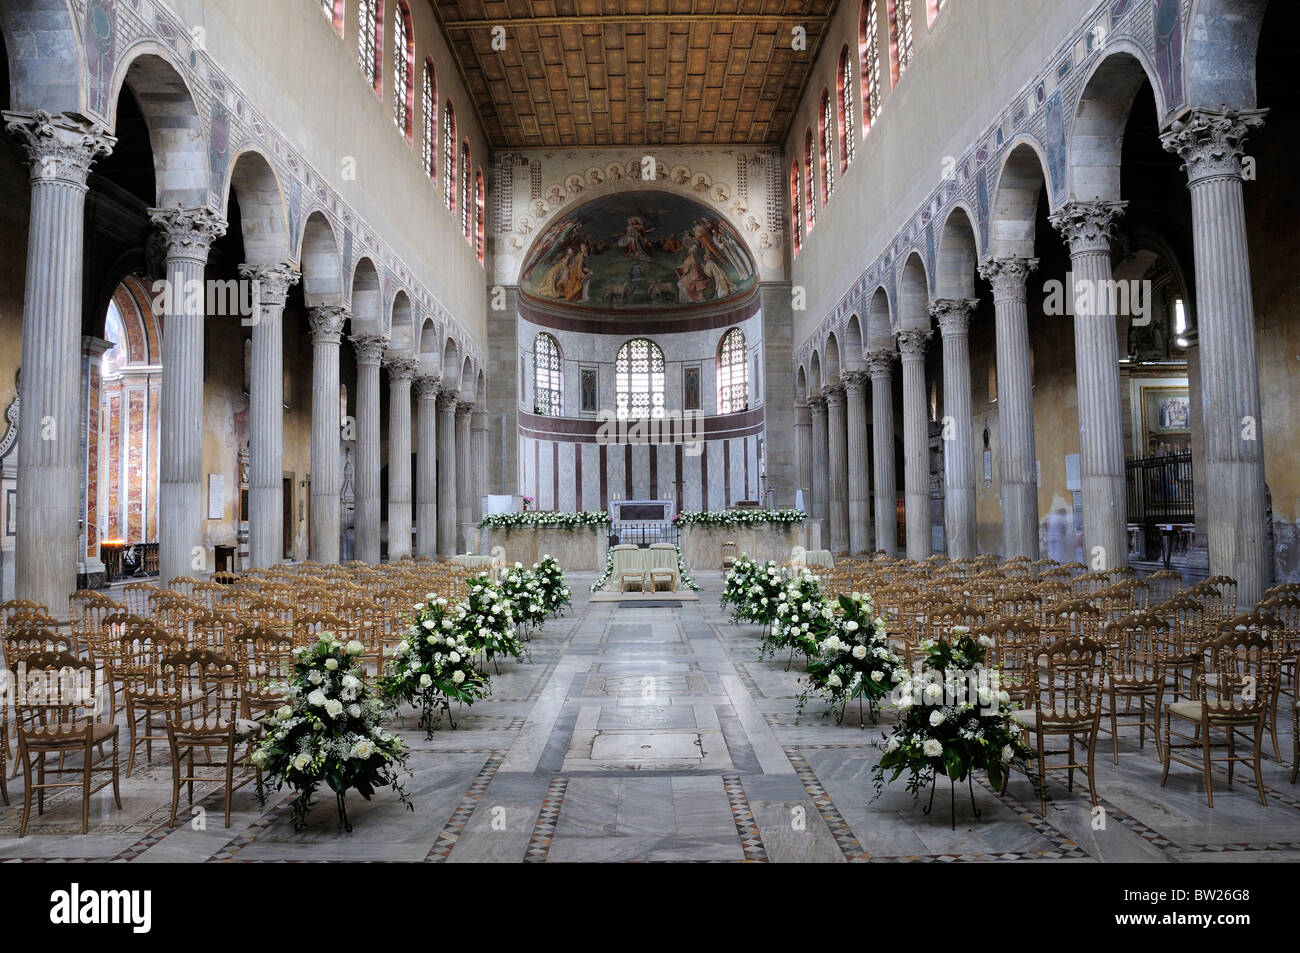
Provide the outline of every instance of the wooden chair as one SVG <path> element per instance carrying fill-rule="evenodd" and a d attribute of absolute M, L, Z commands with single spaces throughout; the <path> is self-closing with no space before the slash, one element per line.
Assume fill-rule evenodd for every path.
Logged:
<path fill-rule="evenodd" d="M 1000 685 L 1015 702 L 1025 705 L 1031 701 L 1037 678 L 1036 660 L 1041 650 L 1040 628 L 1031 619 L 1021 618 L 995 618 L 971 633 L 975 637 L 987 636 L 993 643 L 987 654 L 987 664 L 1000 668 Z"/>
<path fill-rule="evenodd" d="M 1252 765 L 1261 805 L 1267 805 L 1261 769 L 1261 748 L 1269 711 L 1272 684 L 1277 675 L 1274 656 L 1267 636 L 1260 632 L 1234 627 L 1210 644 L 1207 671 L 1199 676 L 1199 699 L 1169 703 L 1164 707 L 1165 725 L 1164 757 L 1161 786 L 1165 786 L 1172 761 L 1203 771 L 1208 806 L 1213 808 L 1212 769 L 1214 762 L 1227 763 L 1228 784 L 1231 788 L 1234 768 L 1239 763 Z M 1238 754 L 1238 741 L 1247 741 L 1251 752 L 1249 756 Z M 1201 754 L 1199 761 L 1177 752 L 1199 750 Z M 1223 732 L 1224 740 L 1215 744 L 1211 731 Z M 1223 757 L 1214 757 L 1212 753 L 1215 748 L 1227 749 Z M 1175 721 L 1193 729 L 1174 730 Z"/>
<path fill-rule="evenodd" d="M 126 777 L 131 778 L 138 748 L 142 743 L 146 749 L 146 763 L 152 762 L 153 742 L 167 742 L 165 717 L 179 709 L 183 699 L 172 693 L 162 681 L 161 664 L 162 658 L 186 648 L 185 641 L 150 623 L 127 625 L 127 634 L 122 638 L 118 661 L 110 667 L 107 674 L 112 683 L 122 691 L 129 735 L 129 751 Z"/>
<path fill-rule="evenodd" d="M 133 582 L 124 585 L 121 592 L 122 602 L 130 613 L 143 619 L 150 618 L 152 607 L 150 601 L 151 594 L 160 591 L 158 587 L 152 583 L 146 582 Z"/>
<path fill-rule="evenodd" d="M 32 800 L 35 793 L 38 813 L 42 815 L 46 790 L 81 788 L 82 834 L 89 833 L 90 796 L 111 784 L 116 805 L 121 810 L 119 779 L 119 729 L 116 724 L 102 722 L 94 692 L 95 669 L 90 661 L 65 652 L 39 653 L 27 658 L 24 682 L 14 691 L 18 741 L 18 758 L 22 765 L 25 779 L 23 814 L 18 837 L 25 836 L 30 821 Z M 46 756 L 58 754 L 58 765 L 50 767 Z M 82 763 L 69 766 L 67 760 L 80 754 Z M 96 774 L 109 775 L 101 784 L 92 783 Z M 48 780 L 50 773 L 57 779 L 73 776 L 74 780 Z M 112 742 L 111 754 L 105 753 L 104 744 Z"/>
<path fill-rule="evenodd" d="M 236 660 L 241 672 L 244 717 L 253 720 L 286 704 L 285 687 L 293 674 L 294 648 L 292 637 L 276 630 L 260 627 L 251 627 L 241 631 L 236 640 Z"/>
<path fill-rule="evenodd" d="M 169 716 L 166 723 L 173 770 L 173 782 L 170 824 L 175 826 L 181 786 L 187 786 L 189 803 L 193 805 L 194 783 L 219 782 L 225 786 L 225 827 L 230 828 L 232 793 L 260 776 L 248 761 L 252 743 L 261 733 L 261 724 L 243 717 L 242 683 L 238 663 L 231 657 L 205 649 L 189 649 L 164 658 L 162 662 L 163 680 L 174 696 L 191 700 Z M 219 769 L 216 775 L 202 773 L 197 769 Z"/>
<path fill-rule="evenodd" d="M 1140 747 L 1144 748 L 1146 728 L 1151 728 L 1155 741 L 1157 757 L 1162 757 L 1159 729 L 1159 715 L 1166 685 L 1165 666 L 1166 652 L 1171 643 L 1168 623 L 1161 617 L 1147 613 L 1135 613 L 1106 625 L 1106 644 L 1113 648 L 1108 658 L 1109 670 L 1105 677 L 1109 722 L 1115 764 L 1119 764 L 1118 741 L 1118 727 L 1138 727 Z M 1135 721 L 1119 722 L 1118 699 L 1126 701 L 1124 717 L 1130 717 L 1132 701 L 1136 699 L 1140 705 Z"/>
<path fill-rule="evenodd" d="M 1101 676 L 1104 670 L 1105 645 L 1098 640 L 1089 638 L 1061 638 L 1039 653 L 1036 668 L 1037 677 L 1031 707 L 1013 712 L 1012 718 L 1032 737 L 1036 763 L 1042 779 L 1041 810 L 1045 818 L 1047 805 L 1046 780 L 1049 771 L 1067 771 L 1069 790 L 1073 790 L 1074 771 L 1079 770 L 1087 775 L 1091 802 L 1095 807 L 1098 802 L 1094 771 L 1096 741 L 1102 712 L 1101 695 Z M 1060 750 L 1048 750 L 1045 739 L 1053 736 L 1066 738 L 1067 746 Z M 1046 758 L 1063 754 L 1068 755 L 1065 764 L 1049 765 Z M 1076 760 L 1075 745 L 1082 745 L 1083 762 Z"/>

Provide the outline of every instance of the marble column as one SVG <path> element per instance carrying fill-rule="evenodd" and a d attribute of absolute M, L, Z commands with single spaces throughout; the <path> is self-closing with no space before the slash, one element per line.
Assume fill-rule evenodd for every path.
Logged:
<path fill-rule="evenodd" d="M 417 402 L 416 493 L 415 514 L 417 555 L 433 558 L 438 555 L 438 515 L 437 444 L 438 422 L 437 399 L 440 379 L 432 375 L 419 375 L 414 380 Z"/>
<path fill-rule="evenodd" d="M 978 301 L 974 299 L 937 299 L 931 303 L 930 314 L 939 324 L 942 342 L 944 389 L 944 518 L 948 555 L 950 559 L 973 557 L 978 551 L 969 338 L 969 321 Z"/>
<path fill-rule="evenodd" d="M 829 515 L 830 551 L 836 555 L 849 552 L 849 527 L 848 462 L 846 434 L 845 388 L 837 382 L 822 389 L 827 408 L 829 483 L 828 507 Z"/>
<path fill-rule="evenodd" d="M 829 547 L 829 469 L 827 405 L 824 397 L 819 394 L 809 398 L 812 446 L 812 511 L 814 519 L 820 521 L 823 536 L 820 544 L 822 548 Z"/>
<path fill-rule="evenodd" d="M 471 418 L 473 403 L 462 401 L 457 403 L 455 419 L 457 519 L 458 525 L 457 546 L 460 552 L 468 552 L 475 547 L 470 546 L 470 529 L 473 509 L 472 499 L 481 485 L 474 479 L 471 440 Z"/>
<path fill-rule="evenodd" d="M 352 337 L 357 363 L 357 405 L 355 471 L 355 558 L 371 565 L 377 565 L 381 560 L 380 481 L 381 462 L 380 457 L 381 434 L 379 378 L 380 363 L 389 339 L 379 335 L 359 335 Z"/>
<path fill-rule="evenodd" d="M 983 262 L 979 273 L 992 284 L 996 318 L 996 367 L 998 390 L 999 454 L 998 466 L 1002 517 L 1002 555 L 1006 558 L 1023 555 L 1036 561 L 1039 557 L 1039 524 L 1031 351 L 1028 332 L 1027 281 L 1038 265 L 1038 259 L 1010 257 Z"/>
<path fill-rule="evenodd" d="M 342 478 L 340 452 L 340 343 L 342 330 L 349 316 L 348 308 L 342 306 L 328 305 L 313 308 L 308 312 L 313 346 L 312 423 L 310 453 L 311 481 L 311 515 L 309 555 L 312 560 L 327 565 L 340 562 L 340 499 Z"/>
<path fill-rule="evenodd" d="M 865 356 L 866 367 L 872 383 L 872 412 L 873 462 L 875 501 L 876 549 L 895 556 L 898 552 L 897 529 L 897 502 L 892 373 L 895 352 L 890 349 L 879 349 L 868 352 Z"/>
<path fill-rule="evenodd" d="M 1128 554 L 1125 463 L 1117 329 L 1113 297 L 1108 291 L 1112 286 L 1111 240 L 1113 227 L 1126 208 L 1125 202 L 1088 201 L 1068 203 L 1050 217 L 1051 224 L 1060 231 L 1070 252 L 1074 287 L 1070 293 L 1073 301 L 1080 442 L 1080 465 L 1086 562 L 1090 569 L 1110 569 L 1127 565 Z"/>
<path fill-rule="evenodd" d="M 99 531 L 100 505 L 100 481 L 102 446 L 100 440 L 100 416 L 102 356 L 114 346 L 110 341 L 91 336 L 82 336 L 82 398 L 80 411 L 81 457 L 81 529 L 77 557 L 77 588 L 99 589 L 105 585 L 105 567 L 100 554 L 101 535 Z"/>
<path fill-rule="evenodd" d="M 1191 195 L 1197 300 L 1197 321 L 1206 472 L 1206 508 L 1197 518 L 1206 525 L 1211 575 L 1230 575 L 1238 581 L 1238 604 L 1249 607 L 1259 600 L 1271 580 L 1272 555 L 1269 551 L 1260 413 L 1261 404 L 1250 267 L 1243 201 L 1242 159 L 1246 137 L 1262 125 L 1267 110 L 1226 111 L 1194 110 L 1161 136 L 1165 148 L 1183 158 Z"/>
<path fill-rule="evenodd" d="M 475 405 L 471 415 L 471 469 L 476 479 L 486 481 L 481 485 L 477 486 L 471 494 L 471 523 L 476 534 L 478 525 L 482 518 L 482 491 L 485 486 L 488 472 L 488 417 L 485 403 L 480 403 Z"/>
<path fill-rule="evenodd" d="M 854 554 L 871 553 L 871 531 L 866 394 L 869 384 L 869 377 L 865 371 L 852 371 L 842 374 L 846 397 L 848 514 L 849 524 L 849 551 Z"/>
<path fill-rule="evenodd" d="M 411 441 L 411 385 L 418 364 L 414 357 L 398 354 L 385 357 L 384 363 L 389 375 L 388 480 L 388 560 L 393 562 L 411 554 L 412 502 Z"/>
<path fill-rule="evenodd" d="M 925 384 L 925 347 L 932 332 L 928 330 L 914 329 L 896 332 L 902 362 L 903 386 L 904 458 L 906 552 L 907 558 L 919 561 L 930 556 L 930 523 L 927 398 Z"/>
<path fill-rule="evenodd" d="M 255 320 L 252 336 L 252 361 L 250 391 L 250 482 L 249 486 L 250 534 L 250 564 L 254 567 L 267 567 L 283 562 L 284 501 L 283 474 L 283 310 L 289 287 L 300 279 L 292 262 L 269 265 L 247 264 L 238 267 L 241 278 L 254 282 Z"/>
<path fill-rule="evenodd" d="M 162 361 L 163 367 L 160 430 L 158 533 L 160 578 L 164 583 L 177 576 L 192 576 L 207 562 L 204 550 L 204 518 L 206 511 L 203 482 L 204 350 L 205 294 L 190 294 L 190 290 L 204 287 L 205 268 L 211 243 L 226 233 L 227 223 L 220 215 L 206 207 L 186 208 L 152 208 L 149 215 L 166 243 L 166 279 L 163 320 Z M 196 556 L 203 558 L 199 568 L 194 565 Z"/>
<path fill-rule="evenodd" d="M 80 402 L 84 212 L 87 176 L 94 159 L 111 151 L 116 140 L 97 124 L 69 115 L 4 112 L 7 128 L 26 150 L 30 163 L 30 207 L 22 333 L 22 425 L 19 429 L 16 510 L 15 596 L 43 604 L 57 620 L 67 618 L 68 596 L 75 590 L 80 506 L 81 440 L 78 435 Z"/>
<path fill-rule="evenodd" d="M 812 453 L 811 416 L 809 404 L 805 401 L 795 404 L 796 473 L 797 489 L 803 491 L 803 505 L 807 513 L 811 514 L 812 508 L 811 476 L 812 466 Z"/>
<path fill-rule="evenodd" d="M 456 556 L 458 549 L 458 531 L 457 490 L 458 478 L 456 438 L 456 412 L 458 395 L 456 390 L 441 390 L 438 399 L 438 417 L 437 430 L 439 477 L 437 484 L 438 555 L 444 557 Z"/>

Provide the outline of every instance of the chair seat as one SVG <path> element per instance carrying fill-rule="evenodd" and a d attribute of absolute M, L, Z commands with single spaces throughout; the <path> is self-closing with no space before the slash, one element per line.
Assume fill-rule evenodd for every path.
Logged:
<path fill-rule="evenodd" d="M 84 735 L 88 722 L 80 721 L 59 723 L 52 725 L 36 726 L 21 729 L 27 744 L 45 745 L 52 743 L 62 745 L 79 745 L 84 743 Z M 91 741 L 96 744 L 117 736 L 118 726 L 114 724 L 95 724 L 91 726 Z"/>
<path fill-rule="evenodd" d="M 1208 721 L 1217 724 L 1242 724 L 1247 725 L 1255 723 L 1261 714 L 1257 708 L 1236 709 L 1211 705 L 1208 710 Z M 1190 721 L 1199 722 L 1202 717 L 1202 702 L 1198 700 L 1172 702 L 1165 706 L 1165 710 L 1171 714 Z"/>
<path fill-rule="evenodd" d="M 230 728 L 230 722 L 225 720 L 206 721 L 199 719 L 176 722 L 173 727 L 178 736 L 188 736 L 224 734 Z M 251 719 L 237 718 L 235 722 L 235 734 L 240 737 L 246 737 L 261 734 L 263 727 L 259 722 Z"/>
<path fill-rule="evenodd" d="M 1042 718 L 1041 728 L 1046 731 L 1085 730 L 1091 727 L 1092 716 L 1053 711 L 1049 709 L 1041 712 Z M 1012 719 L 1023 727 L 1031 731 L 1040 730 L 1040 712 L 1033 709 L 1012 711 Z"/>

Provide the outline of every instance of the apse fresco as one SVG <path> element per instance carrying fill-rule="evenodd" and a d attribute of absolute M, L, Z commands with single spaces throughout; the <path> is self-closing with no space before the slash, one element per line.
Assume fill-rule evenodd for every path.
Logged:
<path fill-rule="evenodd" d="M 717 303 L 742 297 L 751 291 L 757 278 L 754 263 L 734 229 L 713 210 L 683 197 L 660 191 L 636 191 L 601 198 L 563 213 L 538 236 L 521 271 L 519 284 L 525 295 L 540 302 L 607 311 L 613 309 L 643 310 L 651 308 L 673 309 Z"/>

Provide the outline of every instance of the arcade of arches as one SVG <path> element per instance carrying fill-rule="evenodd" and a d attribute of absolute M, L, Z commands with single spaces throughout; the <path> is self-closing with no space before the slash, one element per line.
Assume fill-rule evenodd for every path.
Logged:
<path fill-rule="evenodd" d="M 0 598 L 34 599 L 65 619 L 69 593 L 136 572 L 168 579 L 293 562 L 380 562 L 481 551 L 485 500 L 527 496 L 539 510 L 605 510 L 616 500 L 672 500 L 679 511 L 803 507 L 810 548 L 853 556 L 1011 557 L 1235 579 L 1247 609 L 1277 583 L 1300 582 L 1300 316 L 1294 260 L 1300 189 L 1291 171 L 1300 131 L 1289 61 L 1300 13 L 1286 0 L 790 0 L 774 17 L 695 10 L 688 20 L 629 12 L 615 25 L 574 23 L 599 5 L 520 3 L 520 48 L 495 60 L 470 4 L 404 0 L 264 0 L 275 14 L 248 16 L 244 0 L 0 0 L 0 250 L 9 266 L 0 273 Z M 606 421 L 674 419 L 699 416 L 701 448 L 599 436 Z M 772 51 L 806 12 L 808 49 Z"/>

